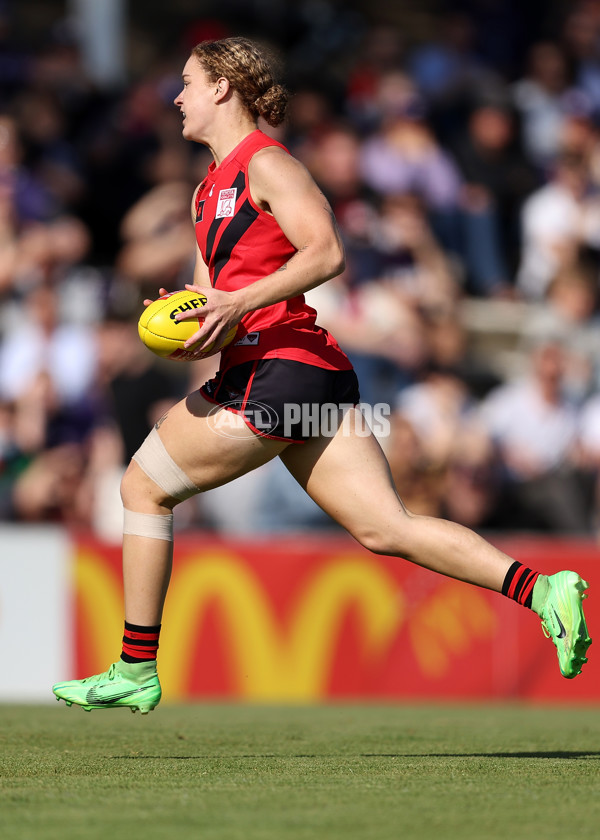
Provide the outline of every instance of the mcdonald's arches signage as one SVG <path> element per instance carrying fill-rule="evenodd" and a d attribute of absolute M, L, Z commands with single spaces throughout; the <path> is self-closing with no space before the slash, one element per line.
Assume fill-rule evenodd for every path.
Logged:
<path fill-rule="evenodd" d="M 165 700 L 224 698 L 261 702 L 313 702 L 331 699 L 482 699 L 527 698 L 539 700 L 591 701 L 600 699 L 600 669 L 591 662 L 575 682 L 560 677 L 552 644 L 543 637 L 538 617 L 496 594 L 439 576 L 404 561 L 372 555 L 348 538 L 312 537 L 258 541 L 221 540 L 199 533 L 177 538 L 174 568 L 164 616 L 159 659 Z M 90 539 L 76 539 L 74 564 L 76 676 L 103 671 L 119 651 L 122 632 L 121 550 Z M 594 546 L 525 540 L 501 544 L 501 548 L 534 568 L 552 572 L 569 565 L 595 581 L 598 552 Z M 587 601 L 591 635 L 600 622 L 600 591 Z"/>

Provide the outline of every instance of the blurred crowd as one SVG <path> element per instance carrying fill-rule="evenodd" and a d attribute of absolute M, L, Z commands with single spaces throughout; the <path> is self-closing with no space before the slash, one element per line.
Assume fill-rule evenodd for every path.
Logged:
<path fill-rule="evenodd" d="M 313 20 L 278 46 L 292 96 L 286 125 L 270 132 L 306 164 L 334 208 L 348 253 L 345 273 L 306 296 L 357 367 L 364 404 L 390 404 L 391 433 L 381 439 L 401 496 L 412 511 L 443 516 L 481 530 L 600 535 L 600 1 L 574 0 L 552 26 L 540 24 L 519 40 L 504 18 L 506 44 L 520 44 L 520 51 L 485 48 L 486 21 L 471 11 L 484 3 L 450 3 L 428 36 L 408 43 L 400 27 L 375 25 L 357 16 Z M 191 195 L 211 159 L 204 149 L 182 141 L 180 115 L 172 103 L 190 46 L 203 37 L 240 34 L 221 20 L 182 25 L 180 41 L 119 89 L 101 89 L 89 77 L 70 27 L 61 24 L 34 48 L 12 38 L 9 13 L 0 14 L 0 519 L 11 522 L 59 522 L 117 540 L 121 534 L 119 480 L 129 459 L 163 411 L 215 372 L 216 359 L 192 365 L 157 360 L 139 342 L 136 325 L 145 297 L 155 297 L 160 285 L 174 290 L 191 280 L 195 246 L 190 214 Z M 181 505 L 176 527 L 200 527 L 233 534 L 334 527 L 275 461 L 260 471 Z M 510 366 L 478 352 L 466 310 L 474 301 L 493 325 L 494 312 L 518 312 Z M 244 34 L 257 35 L 248 19 Z"/>

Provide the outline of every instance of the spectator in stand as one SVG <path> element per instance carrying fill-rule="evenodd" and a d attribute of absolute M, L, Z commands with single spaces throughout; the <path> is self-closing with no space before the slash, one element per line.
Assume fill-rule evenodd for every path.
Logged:
<path fill-rule="evenodd" d="M 462 133 L 456 133 L 451 148 L 465 181 L 462 194 L 463 216 L 465 231 L 465 263 L 468 268 L 467 284 L 470 292 L 482 296 L 504 296 L 512 292 L 512 281 L 517 265 L 520 246 L 518 219 L 524 199 L 539 183 L 539 178 L 520 150 L 515 133 L 514 114 L 508 105 L 501 101 L 490 100 L 477 105 L 472 109 Z"/>
<path fill-rule="evenodd" d="M 70 526 L 89 527 L 89 521 L 80 505 L 79 491 L 83 484 L 85 476 L 85 458 L 83 448 L 75 443 L 65 443 L 39 452 L 16 478 L 12 491 L 12 518 L 22 522 L 55 522 Z"/>
<path fill-rule="evenodd" d="M 307 136 L 300 150 L 302 161 L 307 167 L 330 203 L 343 229 L 345 210 L 359 201 L 373 204 L 376 197 L 374 191 L 368 188 L 361 176 L 360 167 L 361 143 L 358 133 L 350 124 L 339 121 L 327 123 Z"/>
<path fill-rule="evenodd" d="M 600 8 L 595 0 L 585 0 L 571 4 L 573 8 L 569 11 L 564 25 L 563 40 L 565 52 L 574 67 L 574 76 L 577 87 L 585 93 L 590 101 L 592 113 L 596 119 L 600 116 Z"/>
<path fill-rule="evenodd" d="M 59 316 L 57 292 L 48 286 L 35 287 L 28 293 L 23 313 L 14 320 L 0 348 L 0 398 L 14 400 L 21 399 L 41 376 L 46 377 L 53 396 L 49 399 L 55 406 L 75 411 L 86 402 L 96 369 L 96 339 L 94 331 L 82 326 L 62 323 Z"/>
<path fill-rule="evenodd" d="M 574 87 L 569 72 L 566 55 L 559 45 L 551 41 L 537 42 L 530 49 L 527 60 L 527 69 L 525 75 L 514 84 L 512 90 L 514 104 L 521 118 L 523 148 L 531 163 L 543 174 L 553 162 L 560 150 L 561 132 L 565 116 L 580 109 L 589 109 L 589 102 L 585 94 Z"/>
<path fill-rule="evenodd" d="M 434 230 L 445 247 L 457 247 L 456 214 L 459 203 L 461 179 L 455 164 L 436 139 L 426 119 L 425 103 L 409 77 L 399 72 L 391 72 L 380 78 L 375 101 L 380 117 L 379 127 L 364 143 L 361 155 L 361 167 L 362 175 L 368 186 L 383 196 L 414 193 L 422 197 L 433 224 Z"/>
<path fill-rule="evenodd" d="M 460 430 L 472 412 L 473 403 L 465 383 L 450 369 L 431 367 L 423 373 L 420 381 L 404 389 L 398 396 L 397 407 L 402 416 L 410 422 L 420 441 L 420 448 L 430 465 L 442 472 L 446 469 L 454 442 Z"/>
<path fill-rule="evenodd" d="M 473 419 L 462 424 L 458 429 L 449 449 L 442 491 L 440 515 L 476 530 L 512 528 L 512 522 L 506 517 L 502 489 L 501 471 L 497 452 L 488 434 L 477 421 Z"/>
<path fill-rule="evenodd" d="M 27 295 L 25 307 L 19 318 L 13 319 L 0 350 L 0 398 L 8 409 L 12 420 L 8 445 L 12 455 L 9 464 L 8 512 L 11 518 L 29 521 L 57 521 L 74 524 L 85 524 L 85 514 L 79 502 L 79 490 L 85 474 L 87 443 L 97 421 L 96 408 L 91 388 L 95 372 L 96 356 L 95 333 L 86 326 L 60 323 L 57 291 L 48 286 L 34 286 Z"/>
<path fill-rule="evenodd" d="M 428 355 L 425 315 L 435 316 L 454 311 L 461 292 L 454 268 L 438 245 L 429 226 L 422 201 L 416 196 L 403 195 L 384 198 L 378 215 L 355 206 L 340 216 L 347 244 L 348 266 L 345 274 L 310 292 L 306 299 L 317 308 L 320 323 L 334 333 L 360 372 L 362 385 L 361 398 L 368 403 L 386 402 L 416 378 Z"/>
<path fill-rule="evenodd" d="M 533 193 L 524 203 L 522 217 L 522 250 L 516 285 L 525 298 L 532 300 L 543 300 L 552 280 L 559 272 L 575 263 L 583 246 L 600 250 L 600 196 L 591 179 L 589 163 L 585 156 L 565 152 L 556 159 L 551 181 Z"/>
<path fill-rule="evenodd" d="M 573 156 L 578 156 L 587 161 L 591 169 L 591 175 L 597 184 L 598 178 L 596 173 L 599 137 L 597 125 L 589 109 L 573 110 L 565 114 L 560 134 L 559 154 L 569 154 Z M 551 170 L 545 174 L 551 174 Z"/>
<path fill-rule="evenodd" d="M 375 25 L 367 29 L 353 66 L 348 75 L 344 100 L 344 110 L 352 122 L 362 134 L 374 130 L 378 125 L 380 114 L 376 99 L 378 87 L 383 76 L 398 69 L 403 64 L 405 47 L 403 37 L 398 27 Z"/>
<path fill-rule="evenodd" d="M 459 302 L 455 310 L 450 310 L 426 313 L 425 320 L 429 365 L 435 369 L 450 371 L 464 383 L 472 400 L 480 401 L 495 387 L 503 381 L 479 352 L 474 352 L 470 346 L 470 336 L 461 319 Z"/>
<path fill-rule="evenodd" d="M 17 228 L 23 222 L 49 220 L 59 211 L 59 205 L 48 186 L 40 177 L 34 175 L 23 163 L 23 148 L 20 140 L 17 122 L 11 117 L 0 114 L 0 185 L 5 195 L 11 202 L 13 222 Z"/>
<path fill-rule="evenodd" d="M 594 390 L 600 387 L 600 326 L 598 310 L 599 295 L 597 260 L 580 256 L 574 263 L 559 271 L 550 283 L 544 303 L 528 320 L 524 342 L 528 340 L 527 336 L 559 336 L 566 350 L 565 389 L 576 402 L 580 403 Z"/>
<path fill-rule="evenodd" d="M 511 291 L 511 271 L 505 257 L 508 242 L 503 237 L 502 223 L 510 225 L 516 202 L 534 182 L 530 172 L 522 185 L 515 182 L 527 172 L 527 166 L 517 164 L 516 155 L 509 157 L 508 147 L 511 139 L 511 124 L 502 111 L 491 108 L 477 112 L 471 123 L 471 133 L 458 147 L 466 182 L 450 153 L 438 143 L 426 119 L 424 102 L 407 76 L 395 72 L 381 78 L 377 100 L 382 120 L 380 129 L 365 141 L 361 156 L 363 178 L 371 188 L 384 196 L 412 193 L 421 197 L 435 235 L 444 249 L 460 260 L 465 269 L 469 291 L 482 295 L 504 295 Z M 494 195 L 500 182 L 502 186 L 503 205 L 500 213 Z"/>
<path fill-rule="evenodd" d="M 417 45 L 410 53 L 407 66 L 410 75 L 425 98 L 430 112 L 431 122 L 437 135 L 443 143 L 449 142 L 466 120 L 473 100 L 489 90 L 504 86 L 504 80 L 484 62 L 482 55 L 478 55 L 475 46 L 476 35 L 472 18 L 460 11 L 450 11 L 443 14 L 435 29 L 425 41 Z"/>
<path fill-rule="evenodd" d="M 27 297 L 41 287 L 53 290 L 56 297 L 57 319 L 63 324 L 85 326 L 99 322 L 103 317 L 112 277 L 110 273 L 93 266 L 89 261 L 91 234 L 86 225 L 75 216 L 61 215 L 48 222 L 31 222 L 17 230 L 7 225 L 7 242 L 4 261 L 0 259 L 0 270 L 5 298 L 0 329 L 8 333 L 16 322 L 27 320 Z"/>
<path fill-rule="evenodd" d="M 390 281 L 399 295 L 423 315 L 438 316 L 456 312 L 456 304 L 462 293 L 461 279 L 456 267 L 440 247 L 429 224 L 425 207 L 419 196 L 411 194 L 384 197 L 381 204 L 378 223 L 373 230 L 373 241 L 381 260 L 379 275 L 382 280 Z"/>
<path fill-rule="evenodd" d="M 316 138 L 327 132 L 330 125 L 335 131 L 335 122 L 332 105 L 328 97 L 320 90 L 314 87 L 304 85 L 297 88 L 290 102 L 286 119 L 285 132 L 286 144 L 291 152 L 307 163 L 305 146 L 311 149 Z M 269 130 L 274 130 L 269 126 Z"/>
<path fill-rule="evenodd" d="M 23 92 L 16 100 L 13 108 L 18 122 L 24 153 L 24 162 L 30 172 L 48 188 L 58 207 L 63 211 L 76 211 L 83 196 L 85 185 L 82 170 L 82 163 L 74 146 L 68 139 L 67 115 L 57 96 L 51 91 L 32 88 Z"/>
<path fill-rule="evenodd" d="M 566 353 L 563 344 L 552 338 L 535 341 L 530 358 L 530 369 L 522 379 L 499 386 L 483 402 L 480 414 L 481 419 L 498 448 L 506 478 L 507 501 L 512 512 L 512 528 L 582 534 L 590 533 L 590 507 L 589 488 L 574 459 L 579 419 L 576 405 L 564 395 Z"/>

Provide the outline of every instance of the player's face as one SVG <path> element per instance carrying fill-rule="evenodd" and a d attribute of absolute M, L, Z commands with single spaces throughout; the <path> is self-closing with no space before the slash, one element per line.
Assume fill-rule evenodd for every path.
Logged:
<path fill-rule="evenodd" d="M 182 75 L 183 83 L 183 88 L 174 101 L 175 106 L 180 109 L 183 119 L 183 125 L 182 132 L 185 139 L 194 140 L 201 142 L 206 136 L 206 129 L 209 124 L 214 104 L 214 98 L 215 84 L 209 81 L 203 68 L 195 57 L 191 56 L 184 67 Z"/>

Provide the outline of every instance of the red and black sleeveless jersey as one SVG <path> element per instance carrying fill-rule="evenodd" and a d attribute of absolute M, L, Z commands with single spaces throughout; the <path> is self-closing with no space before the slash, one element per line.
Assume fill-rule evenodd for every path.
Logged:
<path fill-rule="evenodd" d="M 208 269 L 212 286 L 227 291 L 234 291 L 274 272 L 290 259 L 295 250 L 273 217 L 253 202 L 248 184 L 248 165 L 255 152 L 271 145 L 286 148 L 257 129 L 246 137 L 217 167 L 214 162 L 209 167 L 207 176 L 198 189 L 195 204 L 196 221 L 195 226 L 197 242 Z M 223 350 L 221 364 L 223 370 L 246 361 L 267 358 L 282 358 L 303 362 L 323 368 L 345 370 L 352 368 L 350 362 L 329 333 L 315 324 L 316 312 L 306 304 L 302 294 L 288 300 L 259 309 L 244 316 L 239 326 L 236 341 Z"/>

